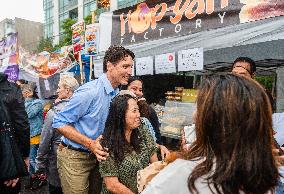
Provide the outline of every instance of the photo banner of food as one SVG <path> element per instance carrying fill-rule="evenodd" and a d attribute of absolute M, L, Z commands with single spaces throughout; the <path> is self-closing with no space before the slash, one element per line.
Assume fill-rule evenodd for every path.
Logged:
<path fill-rule="evenodd" d="M 98 53 L 98 49 L 99 31 L 99 25 L 97 24 L 89 24 L 91 25 L 86 25 L 85 38 L 85 54 L 88 55 L 96 55 Z"/>
<path fill-rule="evenodd" d="M 19 75 L 18 58 L 18 35 L 17 33 L 13 33 L 8 36 L 0 41 L 0 72 L 3 72 L 8 75 L 8 79 L 12 81 L 16 81 L 17 80 Z"/>
<path fill-rule="evenodd" d="M 255 21 L 279 16 L 284 16 L 284 1 L 282 0 L 241 0 L 241 3 L 244 4 L 244 5 L 240 13 L 240 22 L 243 23 Z"/>
<path fill-rule="evenodd" d="M 18 35 L 17 33 L 13 33 L 0 41 L 0 59 L 8 58 L 9 57 L 17 54 L 17 45 Z"/>
<path fill-rule="evenodd" d="M 78 22 L 71 26 L 72 32 L 72 42 L 74 54 L 78 54 L 80 51 L 84 50 L 85 38 L 85 25 L 83 21 L 79 22 Z"/>
<path fill-rule="evenodd" d="M 43 78 L 46 78 L 58 73 L 66 71 L 72 67 L 75 62 L 71 60 L 69 56 L 69 52 L 72 51 L 72 46 L 67 46 L 69 47 L 63 47 L 59 51 L 51 53 L 45 51 L 38 54 L 32 54 L 28 52 L 22 48 L 20 48 L 19 56 L 19 61 L 20 69 L 21 69 L 27 72 L 32 75 Z"/>

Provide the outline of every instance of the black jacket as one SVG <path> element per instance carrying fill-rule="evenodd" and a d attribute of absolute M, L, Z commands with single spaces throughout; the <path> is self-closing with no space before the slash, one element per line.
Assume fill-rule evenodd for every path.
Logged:
<path fill-rule="evenodd" d="M 15 84 L 8 81 L 6 75 L 2 73 L 0 73 L 0 100 L 3 101 L 4 107 L 7 111 L 11 120 L 11 124 L 14 129 L 14 136 L 23 157 L 28 157 L 29 155 L 30 141 L 30 137 L 29 132 L 30 134 L 28 118 L 25 110 L 24 101 L 24 99 L 21 90 L 18 85 Z"/>

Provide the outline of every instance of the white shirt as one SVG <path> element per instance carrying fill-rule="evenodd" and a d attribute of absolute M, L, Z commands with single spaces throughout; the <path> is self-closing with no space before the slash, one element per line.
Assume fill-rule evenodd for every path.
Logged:
<path fill-rule="evenodd" d="M 194 161 L 185 160 L 181 159 L 177 159 L 172 163 L 165 167 L 160 173 L 156 175 L 146 187 L 142 194 L 186 194 L 190 193 L 189 191 L 187 182 L 189 175 L 193 170 L 202 160 Z M 196 179 L 195 185 L 200 194 L 209 194 L 213 192 L 217 193 L 213 185 L 208 186 L 208 184 L 204 177 Z M 273 194 L 270 191 L 266 194 Z M 242 194 L 245 192 L 240 191 L 240 194 Z"/>
<path fill-rule="evenodd" d="M 188 189 L 187 179 L 194 168 L 200 161 L 190 161 L 181 159 L 177 159 L 177 160 L 165 167 L 159 174 L 155 176 L 151 182 L 150 182 L 142 193 L 143 194 L 185 194 L 190 193 Z M 200 180 L 205 180 L 203 179 L 198 179 L 195 184 L 197 189 L 198 189 L 199 193 L 203 194 L 204 193 L 212 193 L 208 187 L 207 182 Z M 214 187 L 210 188 L 214 191 L 215 191 Z"/>
<path fill-rule="evenodd" d="M 284 112 L 280 113 L 274 113 L 272 116 L 273 124 L 273 128 L 276 133 L 274 136 L 279 145 L 282 146 L 284 143 Z"/>

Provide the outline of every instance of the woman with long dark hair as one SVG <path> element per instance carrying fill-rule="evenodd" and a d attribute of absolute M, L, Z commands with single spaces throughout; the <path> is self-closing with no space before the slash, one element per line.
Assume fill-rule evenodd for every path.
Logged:
<path fill-rule="evenodd" d="M 165 194 L 170 193 L 182 194 L 187 193 L 236 193 L 259 194 L 272 193 L 277 183 L 279 176 L 275 159 L 272 151 L 273 147 L 272 114 L 270 103 L 268 98 L 263 88 L 256 81 L 230 74 L 214 76 L 205 79 L 199 91 L 197 100 L 196 131 L 196 140 L 185 155 L 184 159 L 178 159 L 160 172 L 150 183 L 144 192 L 145 194 L 152 193 L 161 193 Z"/>
<path fill-rule="evenodd" d="M 156 148 L 155 143 L 146 124 L 140 119 L 140 114 L 136 99 L 132 96 L 128 94 L 119 95 L 113 99 L 113 101 L 110 106 L 109 114 L 106 123 L 101 144 L 109 153 L 109 157 L 100 163 L 100 172 L 103 179 L 103 184 L 102 193 L 122 193 L 126 194 L 137 193 L 137 171 L 146 167 L 150 163 L 157 161 Z"/>

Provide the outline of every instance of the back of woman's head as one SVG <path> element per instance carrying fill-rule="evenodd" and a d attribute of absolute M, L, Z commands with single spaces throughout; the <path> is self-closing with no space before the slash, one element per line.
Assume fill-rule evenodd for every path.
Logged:
<path fill-rule="evenodd" d="M 148 119 L 149 121 L 150 119 L 150 108 L 145 98 L 139 98 L 137 104 L 138 104 L 141 117 L 144 117 Z"/>
<path fill-rule="evenodd" d="M 196 131 L 197 139 L 187 155 L 191 159 L 201 157 L 205 158 L 204 162 L 200 163 L 193 171 L 188 180 L 189 190 L 194 191 L 195 187 L 194 183 L 196 179 L 204 175 L 209 175 L 208 183 L 213 184 L 218 193 L 237 193 L 241 190 L 246 193 L 262 194 L 273 188 L 277 183 L 278 173 L 272 152 L 272 127 L 271 108 L 268 97 L 263 89 L 257 82 L 231 74 L 226 75 L 212 76 L 205 80 L 200 88 L 197 100 Z"/>
<path fill-rule="evenodd" d="M 117 162 L 122 161 L 124 157 L 124 152 L 129 148 L 129 144 L 126 140 L 125 136 L 126 118 L 126 113 L 128 109 L 128 102 L 130 99 L 134 99 L 135 101 L 135 97 L 134 97 L 129 94 L 125 94 L 123 95 L 119 95 L 114 98 L 110 105 L 109 113 L 107 119 L 103 135 L 103 139 L 102 144 L 103 146 L 108 148 L 111 153 L 113 153 Z M 131 137 L 131 141 L 130 143 L 134 148 L 137 152 L 139 150 L 139 146 L 140 142 L 137 128 L 132 131 Z"/>

